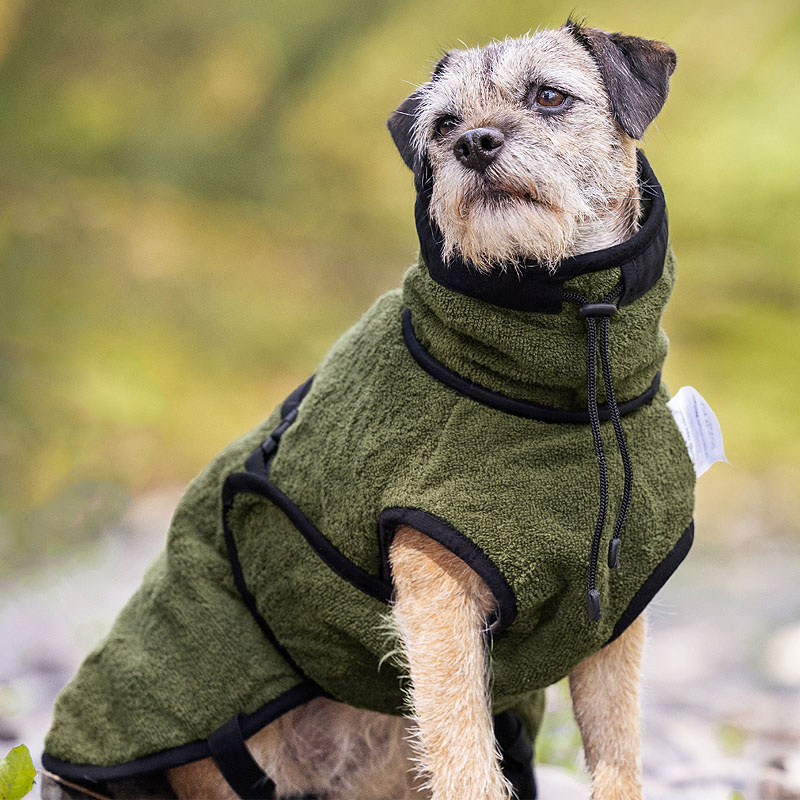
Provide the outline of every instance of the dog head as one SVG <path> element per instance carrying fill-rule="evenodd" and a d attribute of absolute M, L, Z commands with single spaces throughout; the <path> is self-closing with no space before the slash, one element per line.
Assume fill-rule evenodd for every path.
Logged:
<path fill-rule="evenodd" d="M 430 216 L 442 233 L 444 258 L 458 254 L 481 270 L 532 259 L 552 269 L 561 259 L 591 249 L 610 246 L 634 233 L 639 213 L 635 145 L 664 104 L 677 56 L 663 43 L 583 27 L 569 20 L 562 28 L 492 43 L 483 48 L 449 51 L 437 64 L 429 81 L 410 95 L 391 116 L 387 125 L 406 164 L 414 171 L 418 187 L 431 180 Z"/>

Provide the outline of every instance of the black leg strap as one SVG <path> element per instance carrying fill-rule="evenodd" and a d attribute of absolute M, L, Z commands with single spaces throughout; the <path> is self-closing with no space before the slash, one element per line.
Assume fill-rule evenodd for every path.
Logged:
<path fill-rule="evenodd" d="M 518 800 L 536 800 L 537 794 L 536 785 L 533 770 L 533 747 L 519 718 L 510 710 L 494 716 L 495 736 L 502 754 L 501 766 L 504 775 L 512 784 L 514 791 L 514 797 Z"/>
<path fill-rule="evenodd" d="M 275 785 L 256 762 L 245 743 L 237 716 L 216 730 L 207 740 L 213 759 L 226 781 L 242 800 L 272 800 L 275 796 Z"/>

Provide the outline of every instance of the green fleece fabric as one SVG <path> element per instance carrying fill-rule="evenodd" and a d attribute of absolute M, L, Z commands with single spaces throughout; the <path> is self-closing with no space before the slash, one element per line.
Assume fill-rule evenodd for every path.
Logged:
<path fill-rule="evenodd" d="M 269 421 L 231 445 L 191 483 L 174 514 L 166 548 L 147 571 L 142 584 L 117 619 L 112 629 L 57 698 L 52 727 L 44 743 L 47 755 L 77 764 L 115 765 L 204 738 L 236 714 L 257 711 L 269 697 L 279 696 L 299 683 L 297 676 L 266 638 L 242 602 L 235 587 L 222 538 L 221 486 L 227 473 L 240 468 L 248 453 L 267 435 L 273 423 Z"/>
<path fill-rule="evenodd" d="M 610 571 L 601 556 L 598 582 L 604 617 L 593 623 L 586 611 L 586 574 L 598 503 L 597 465 L 589 425 L 542 422 L 511 415 L 462 396 L 425 373 L 409 353 L 402 336 L 401 310 L 409 308 L 417 337 L 435 358 L 471 381 L 513 397 L 567 409 L 586 409 L 586 331 L 572 304 L 556 315 L 510 311 L 455 293 L 433 282 L 422 263 L 408 270 L 401 289 L 388 292 L 329 351 L 272 461 L 270 479 L 348 560 L 374 576 L 381 574 L 378 526 L 382 511 L 397 507 L 425 510 L 465 535 L 502 574 L 516 597 L 517 619 L 492 641 L 492 698 L 494 713 L 516 707 L 533 736 L 541 714 L 541 689 L 566 676 L 577 663 L 603 646 L 639 588 L 673 548 L 691 522 L 695 476 L 685 445 L 666 405 L 667 389 L 623 419 L 635 475 L 632 507 L 623 532 L 620 569 Z M 243 470 L 246 457 L 280 420 L 277 409 L 270 419 L 223 452 L 191 486 L 175 515 L 167 548 L 107 638 L 60 696 L 46 747 L 47 754 L 72 763 L 115 764 L 204 737 L 229 718 L 269 702 L 300 680 L 267 642 L 235 592 L 225 552 L 220 497 L 225 476 Z M 263 618 L 303 672 L 335 699 L 385 713 L 403 713 L 402 679 L 391 660 L 383 660 L 392 645 L 383 623 L 388 607 L 330 569 L 280 509 L 258 493 L 239 493 L 228 516 L 246 583 Z M 645 391 L 663 362 L 668 344 L 659 322 L 674 281 L 675 265 L 670 251 L 659 283 L 611 319 L 610 352 L 617 397 L 620 403 Z M 610 511 L 600 551 L 606 553 L 624 479 L 610 421 L 601 425 L 609 465 Z M 618 282 L 618 269 L 576 278 L 568 287 L 598 299 Z"/>

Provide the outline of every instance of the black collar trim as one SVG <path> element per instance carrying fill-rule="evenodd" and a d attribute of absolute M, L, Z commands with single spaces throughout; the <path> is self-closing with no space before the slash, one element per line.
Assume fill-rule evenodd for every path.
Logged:
<path fill-rule="evenodd" d="M 591 419 L 588 410 L 573 410 L 556 408 L 506 396 L 470 381 L 451 370 L 432 356 L 418 340 L 413 329 L 410 309 L 404 308 L 402 312 L 402 325 L 404 341 L 411 355 L 422 369 L 432 377 L 460 394 L 492 408 L 521 417 L 552 423 L 566 423 L 589 424 Z M 659 371 L 654 378 L 650 386 L 642 394 L 618 405 L 619 415 L 625 415 L 652 401 L 660 386 L 661 375 Z M 611 413 L 607 404 L 598 405 L 599 420 L 604 421 L 611 419 Z"/>
<path fill-rule="evenodd" d="M 429 215 L 432 182 L 429 166 L 423 167 L 415 208 L 415 219 L 423 259 L 433 280 L 450 290 L 499 306 L 520 311 L 544 313 L 560 313 L 564 299 L 563 283 L 580 275 L 617 267 L 622 271 L 623 290 L 619 300 L 619 306 L 627 305 L 645 294 L 661 277 L 667 248 L 668 230 L 665 198 L 661 187 L 649 163 L 641 151 L 637 151 L 639 181 L 643 197 L 651 201 L 648 215 L 637 233 L 626 241 L 606 249 L 578 255 L 561 262 L 553 275 L 534 261 L 524 262 L 521 270 L 510 267 L 501 272 L 479 273 L 468 263 L 457 257 L 444 262 L 441 249 L 442 234 Z"/>

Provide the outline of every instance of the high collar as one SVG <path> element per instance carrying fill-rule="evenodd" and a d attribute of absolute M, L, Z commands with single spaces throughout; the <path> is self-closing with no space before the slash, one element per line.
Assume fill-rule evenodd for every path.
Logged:
<path fill-rule="evenodd" d="M 468 380 L 508 396 L 565 409 L 586 409 L 586 327 L 573 303 L 565 301 L 564 292 L 578 292 L 595 302 L 610 292 L 621 281 L 624 289 L 617 304 L 621 307 L 611 321 L 611 363 L 620 403 L 647 390 L 666 357 L 667 339 L 659 323 L 674 282 L 674 261 L 669 249 L 664 195 L 645 157 L 639 153 L 639 177 L 647 215 L 637 233 L 627 241 L 604 250 L 584 254 L 562 261 L 553 276 L 537 264 L 527 264 L 520 273 L 514 270 L 481 274 L 465 262 L 442 262 L 433 226 L 420 223 L 419 215 L 425 192 L 418 194 L 417 213 L 421 245 L 420 262 L 408 271 L 403 282 L 403 302 L 411 312 L 414 330 L 421 343 L 438 361 Z M 605 393 L 600 381 L 597 394 L 602 401 Z"/>
<path fill-rule="evenodd" d="M 553 274 L 533 260 L 487 273 L 480 272 L 457 256 L 444 261 L 441 246 L 443 236 L 429 214 L 432 185 L 429 169 L 422 169 L 422 178 L 418 181 L 415 218 L 422 256 L 432 279 L 442 286 L 459 293 L 501 307 L 521 311 L 554 314 L 562 311 L 564 283 L 582 275 L 617 268 L 621 271 L 623 288 L 618 304 L 623 307 L 636 300 L 656 284 L 661 276 L 668 244 L 668 225 L 663 191 L 649 163 L 641 151 L 637 151 L 639 184 L 647 215 L 636 234 L 624 242 L 602 250 L 582 254 L 562 260 Z"/>

